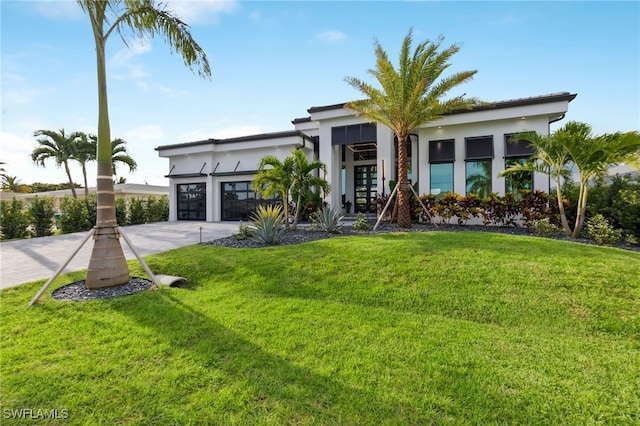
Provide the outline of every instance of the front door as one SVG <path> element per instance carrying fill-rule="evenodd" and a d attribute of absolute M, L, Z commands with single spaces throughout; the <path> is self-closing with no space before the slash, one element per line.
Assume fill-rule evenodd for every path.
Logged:
<path fill-rule="evenodd" d="M 376 204 L 377 194 L 377 165 L 356 165 L 354 174 L 355 180 L 355 205 L 354 211 L 357 213 L 376 213 L 377 208 Z"/>

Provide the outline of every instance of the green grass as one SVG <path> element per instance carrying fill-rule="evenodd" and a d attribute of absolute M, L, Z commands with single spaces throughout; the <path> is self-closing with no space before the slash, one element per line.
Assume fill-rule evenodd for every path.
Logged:
<path fill-rule="evenodd" d="M 336 238 L 299 245 L 257 249 L 235 249 L 195 245 L 146 258 L 154 272 L 188 277 L 190 289 L 162 289 L 120 298 L 81 303 L 53 301 L 47 294 L 35 308 L 26 306 L 43 282 L 33 283 L 0 292 L 2 323 L 0 400 L 3 410 L 27 408 L 69 410 L 65 424 L 482 424 L 640 424 L 640 254 L 619 250 L 544 239 L 493 234 L 432 232 Z M 55 287 L 82 278 L 79 272 L 57 280 Z M 141 267 L 131 262 L 133 275 L 143 275 Z M 2 424 L 24 424 L 18 420 L 2 418 Z"/>

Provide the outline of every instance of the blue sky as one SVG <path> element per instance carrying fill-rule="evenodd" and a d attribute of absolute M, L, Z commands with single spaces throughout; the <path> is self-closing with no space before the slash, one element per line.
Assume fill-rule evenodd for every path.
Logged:
<path fill-rule="evenodd" d="M 393 59 L 410 26 L 417 41 L 445 36 L 444 45 L 461 44 L 461 51 L 451 59 L 451 72 L 476 69 L 475 79 L 450 95 L 468 94 L 490 102 L 566 91 L 578 94 L 563 122 L 574 120 L 590 123 L 596 134 L 640 129 L 640 2 L 435 2 L 405 1 L 374 2 L 170 1 L 170 5 L 191 27 L 193 37 L 206 51 L 213 71 L 212 80 L 203 80 L 191 73 L 160 39 L 133 42 L 128 49 L 117 36 L 107 44 L 109 97 L 112 137 L 126 139 L 129 151 L 139 164 L 138 172 L 117 171 L 131 183 L 168 184 L 169 163 L 154 151 L 156 146 L 210 138 L 221 138 L 292 129 L 291 119 L 306 116 L 308 107 L 346 102 L 360 95 L 343 81 L 347 75 L 371 81 L 366 71 L 374 65 L 373 40 L 377 38 Z M 66 175 L 51 162 L 44 168 L 34 166 L 29 155 L 37 144 L 32 134 L 37 129 L 96 132 L 97 112 L 95 56 L 90 24 L 74 1 L 1 1 L 1 120 L 0 157 L 7 172 L 24 182 L 66 182 Z M 73 181 L 82 182 L 80 167 L 72 165 Z M 90 185 L 95 182 L 95 166 L 89 169 Z"/>

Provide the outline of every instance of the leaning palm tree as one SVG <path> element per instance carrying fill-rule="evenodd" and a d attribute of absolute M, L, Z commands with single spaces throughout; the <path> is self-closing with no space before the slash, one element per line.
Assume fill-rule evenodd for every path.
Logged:
<path fill-rule="evenodd" d="M 347 103 L 344 107 L 360 116 L 389 127 L 396 135 L 398 142 L 398 226 L 407 228 L 411 226 L 411 221 L 408 192 L 409 188 L 407 173 L 407 141 L 411 132 L 419 126 L 442 117 L 445 113 L 470 108 L 480 102 L 474 98 L 466 98 L 462 95 L 445 100 L 441 99 L 453 88 L 472 79 L 476 71 L 467 71 L 455 73 L 447 77 L 441 77 L 442 73 L 450 66 L 449 59 L 460 50 L 458 44 L 439 51 L 444 38 L 439 38 L 435 43 L 428 40 L 418 44 L 411 52 L 413 37 L 411 29 L 404 39 L 400 52 L 398 69 L 391 63 L 386 52 L 376 39 L 375 44 L 376 67 L 368 71 L 380 84 L 381 90 L 354 77 L 347 77 L 345 81 L 365 95 L 366 99 Z"/>
<path fill-rule="evenodd" d="M 109 287 L 127 283 L 129 279 L 129 272 L 116 229 L 115 200 L 112 177 L 113 173 L 110 126 L 108 107 L 105 49 L 106 43 L 111 35 L 118 33 L 126 45 L 128 36 L 140 37 L 162 35 L 174 52 L 181 56 L 186 65 L 203 77 L 209 77 L 211 73 L 206 54 L 190 35 L 189 26 L 167 9 L 166 3 L 157 3 L 153 0 L 78 0 L 78 4 L 90 19 L 96 51 L 98 88 L 98 129 L 97 152 L 97 215 L 95 231 L 96 236 L 85 283 L 88 288 Z"/>
<path fill-rule="evenodd" d="M 297 194 L 296 207 L 292 229 L 296 230 L 298 221 L 302 208 L 302 201 L 303 195 L 312 189 L 318 189 L 322 191 L 326 194 L 331 190 L 330 186 L 326 179 L 314 174 L 317 171 L 322 171 L 326 174 L 327 169 L 325 164 L 318 160 L 309 161 L 301 149 L 295 149 L 292 153 L 292 168 L 290 177 L 291 179 L 291 194 Z"/>
<path fill-rule="evenodd" d="M 80 132 L 74 132 L 70 134 L 66 134 L 63 128 L 57 132 L 49 130 L 37 130 L 34 135 L 37 139 L 39 146 L 32 151 L 31 158 L 36 164 L 44 167 L 47 159 L 53 159 L 58 167 L 63 165 L 68 178 L 73 197 L 77 199 L 77 194 L 75 189 L 75 185 L 72 179 L 69 165 L 69 161 L 73 159 L 75 154 L 76 146 L 82 135 Z"/>

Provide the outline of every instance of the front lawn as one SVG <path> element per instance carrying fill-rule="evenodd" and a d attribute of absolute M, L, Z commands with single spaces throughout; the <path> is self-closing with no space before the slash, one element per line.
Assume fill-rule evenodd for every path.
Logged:
<path fill-rule="evenodd" d="M 165 288 L 119 298 L 89 302 L 61 302 L 52 300 L 48 292 L 34 308 L 26 306 L 43 281 L 0 291 L 2 313 L 0 353 L 2 424 L 25 424 L 14 415 L 24 409 L 65 412 L 65 424 L 485 424 L 639 424 L 640 412 L 640 253 L 560 241 L 486 233 L 428 232 L 335 238 L 297 245 L 257 249 L 192 246 L 146 258 L 154 272 L 183 276 L 192 284 L 188 289 Z M 83 278 L 78 272 L 57 280 L 53 287 Z M 143 276 L 140 266 L 131 261 L 133 275 Z"/>

